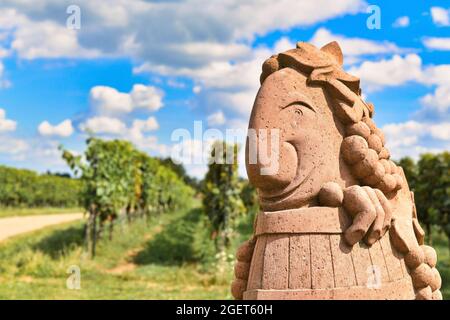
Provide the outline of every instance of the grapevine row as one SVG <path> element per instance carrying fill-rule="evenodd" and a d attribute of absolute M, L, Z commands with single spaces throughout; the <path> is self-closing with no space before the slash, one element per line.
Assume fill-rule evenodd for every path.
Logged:
<path fill-rule="evenodd" d="M 109 225 L 109 236 L 112 237 L 115 222 L 124 218 L 129 221 L 137 217 L 148 217 L 153 213 L 160 213 L 172 210 L 187 204 L 193 198 L 193 190 L 170 168 L 162 164 L 159 159 L 153 158 L 135 148 L 130 142 L 119 140 L 106 141 L 90 137 L 87 141 L 87 148 L 84 156 L 76 156 L 68 151 L 63 151 L 63 157 L 74 172 L 83 181 L 82 202 L 89 215 L 86 231 L 87 246 L 91 256 L 95 256 L 95 251 L 97 239 L 102 236 L 105 226 Z"/>

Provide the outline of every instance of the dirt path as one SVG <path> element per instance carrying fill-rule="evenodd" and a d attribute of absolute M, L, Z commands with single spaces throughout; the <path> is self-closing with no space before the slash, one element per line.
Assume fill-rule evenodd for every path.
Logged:
<path fill-rule="evenodd" d="M 20 234 L 36 230 L 49 226 L 73 221 L 81 219 L 84 215 L 81 213 L 69 213 L 67 214 L 36 215 L 32 216 L 16 217 L 0 218 L 0 241 L 4 240 L 10 237 Z"/>

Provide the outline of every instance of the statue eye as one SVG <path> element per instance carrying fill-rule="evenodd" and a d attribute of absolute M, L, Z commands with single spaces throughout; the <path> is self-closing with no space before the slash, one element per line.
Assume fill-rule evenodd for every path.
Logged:
<path fill-rule="evenodd" d="M 311 111 L 315 113 L 315 111 L 313 107 L 311 107 L 311 105 L 305 102 L 301 101 L 295 101 L 285 106 L 283 109 L 288 108 L 294 108 L 294 110 L 295 114 L 302 115 L 304 115 L 306 110 L 307 109 L 308 109 L 310 113 Z"/>

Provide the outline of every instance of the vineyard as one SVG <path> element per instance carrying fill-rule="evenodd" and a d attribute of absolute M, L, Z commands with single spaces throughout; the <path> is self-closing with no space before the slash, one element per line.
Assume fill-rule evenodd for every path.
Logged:
<path fill-rule="evenodd" d="M 82 182 L 76 179 L 48 174 L 41 175 L 29 170 L 24 170 L 0 166 L 0 206 L 5 207 L 23 207 L 27 208 L 42 207 L 77 207 L 81 204 L 80 199 L 80 195 L 82 188 Z"/>
<path fill-rule="evenodd" d="M 138 217 L 144 217 L 148 220 L 149 216 L 153 214 L 159 214 L 188 205 L 193 196 L 193 191 L 177 174 L 157 160 L 135 149 L 131 143 L 119 140 L 107 141 L 91 138 L 87 142 L 87 149 L 84 157 L 74 155 L 67 151 L 63 151 L 63 157 L 76 175 L 81 174 L 81 180 L 83 184 L 83 189 L 81 193 L 81 200 L 85 209 L 89 214 L 86 230 L 86 244 L 91 256 L 95 256 L 96 245 L 97 239 L 101 237 L 106 227 L 108 227 L 110 240 L 113 236 L 114 226 L 117 220 L 121 221 L 125 219 L 129 222 Z"/>
<path fill-rule="evenodd" d="M 167 159 L 154 158 L 138 150 L 129 142 L 117 140 L 106 141 L 90 137 L 84 155 L 75 155 L 62 149 L 63 157 L 71 169 L 73 178 L 0 167 L 0 192 L 2 206 L 37 208 L 41 206 L 82 206 L 87 214 L 85 220 L 64 226 L 57 226 L 14 238 L 0 245 L 0 298 L 117 299 L 230 299 L 229 287 L 233 276 L 234 253 L 241 242 L 251 237 L 254 218 L 258 208 L 256 190 L 238 175 L 237 161 L 227 165 L 227 157 L 236 157 L 238 146 L 216 142 L 211 151 L 211 159 L 205 179 L 199 183 L 186 176 L 184 169 Z M 448 242 L 450 188 L 449 183 L 449 153 L 424 155 L 417 161 L 405 158 L 398 162 L 404 169 L 411 187 L 415 191 L 418 213 L 427 231 L 428 242 L 432 242 L 439 254 L 439 266 L 443 279 L 443 295 L 448 298 L 450 291 L 450 252 Z M 68 290 L 65 286 L 69 266 L 78 266 L 81 271 L 81 290 Z"/>
<path fill-rule="evenodd" d="M 117 140 L 107 141 L 91 138 L 87 142 L 85 155 L 75 155 L 62 149 L 63 155 L 80 185 L 79 200 L 88 214 L 87 221 L 74 223 L 64 228 L 56 227 L 40 231 L 31 236 L 20 236 L 0 246 L 0 297 L 4 296 L 20 298 L 29 296 L 25 279 L 30 279 L 41 288 L 33 293 L 33 297 L 84 298 L 115 298 L 114 289 L 118 287 L 135 292 L 130 298 L 186 298 L 186 292 L 191 292 L 188 298 L 231 298 L 229 290 L 234 260 L 234 252 L 238 244 L 251 236 L 253 219 L 257 208 L 255 190 L 237 176 L 237 163 L 230 165 L 224 161 L 212 162 L 205 180 L 194 189 L 192 180 L 186 178 L 176 165 L 168 161 L 151 157 L 139 151 L 130 143 Z M 69 265 L 77 265 L 82 269 L 85 291 L 69 291 L 54 284 L 67 277 L 66 271 Z M 237 155 L 237 147 L 217 142 L 210 156 L 216 159 Z M 150 283 L 156 283 L 154 289 L 146 289 Z M 4 286 L 8 283 L 15 283 L 14 288 Z"/>

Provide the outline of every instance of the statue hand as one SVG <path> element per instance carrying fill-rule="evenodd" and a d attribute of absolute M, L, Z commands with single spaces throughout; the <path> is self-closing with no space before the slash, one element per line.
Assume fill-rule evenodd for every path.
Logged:
<path fill-rule="evenodd" d="M 348 244 L 353 245 L 363 239 L 369 245 L 371 245 L 381 238 L 391 226 L 392 214 L 391 208 L 389 202 L 381 191 L 367 186 L 363 186 L 356 185 L 343 189 L 337 184 L 332 182 L 324 185 L 319 194 L 319 201 L 321 205 L 328 206 L 342 206 L 353 219 L 353 223 L 344 233 L 344 237 Z"/>
<path fill-rule="evenodd" d="M 353 224 L 345 231 L 344 236 L 349 245 L 353 245 L 363 239 L 369 245 L 371 245 L 381 238 L 391 226 L 392 213 L 389 202 L 381 191 L 367 186 L 363 187 L 356 185 L 344 189 L 343 206 L 348 214 L 353 217 Z"/>

